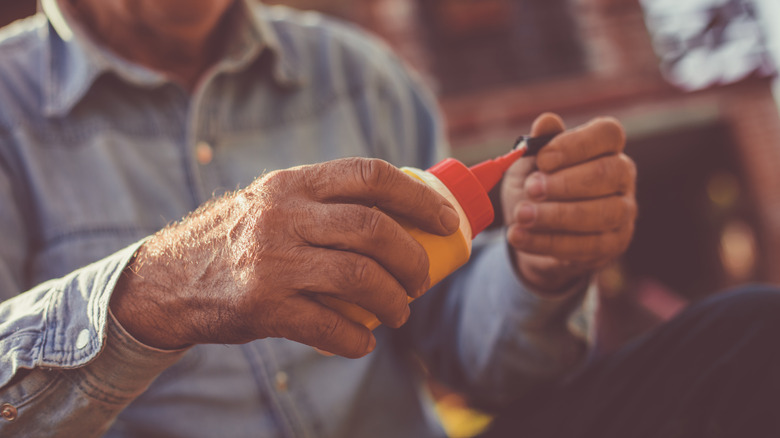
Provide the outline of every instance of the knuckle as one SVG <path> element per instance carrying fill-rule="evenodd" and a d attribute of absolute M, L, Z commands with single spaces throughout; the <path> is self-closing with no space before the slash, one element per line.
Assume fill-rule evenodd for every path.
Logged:
<path fill-rule="evenodd" d="M 629 224 L 631 225 L 625 227 L 618 232 L 619 246 L 619 253 L 622 253 L 626 251 L 630 245 L 632 238 L 634 230 L 633 224 Z"/>
<path fill-rule="evenodd" d="M 347 280 L 354 284 L 362 285 L 370 281 L 372 276 L 372 271 L 368 261 L 365 257 L 356 256 L 353 259 L 351 270 L 351 275 L 349 275 Z"/>
<path fill-rule="evenodd" d="M 421 247 L 417 253 L 419 254 L 419 260 L 417 264 L 419 268 L 421 277 L 425 278 L 430 270 L 430 260 L 427 252 Z"/>
<path fill-rule="evenodd" d="M 623 211 L 623 217 L 618 226 L 623 226 L 634 222 L 636 215 L 636 203 L 634 198 L 625 196 L 621 198 L 621 204 Z"/>
<path fill-rule="evenodd" d="M 556 253 L 562 249 L 562 242 L 559 238 L 557 234 L 553 233 L 546 234 L 542 234 L 533 237 L 528 241 L 530 246 L 534 247 L 538 251 L 544 253 Z"/>
<path fill-rule="evenodd" d="M 593 227 L 594 218 L 590 206 L 580 202 L 575 202 L 571 203 L 562 203 L 556 206 L 551 212 L 549 221 L 551 226 L 565 230 L 576 231 Z"/>
<path fill-rule="evenodd" d="M 383 213 L 380 212 L 374 209 L 363 209 L 359 219 L 361 229 L 368 237 L 372 242 L 382 238 L 384 228 Z"/>
<path fill-rule="evenodd" d="M 277 170 L 266 174 L 259 180 L 264 186 L 268 186 L 276 184 L 281 180 L 287 178 L 286 174 L 289 170 Z"/>
<path fill-rule="evenodd" d="M 631 221 L 633 206 L 633 204 L 630 199 L 624 197 L 620 198 L 618 212 L 617 216 L 613 225 L 614 228 L 619 228 L 625 225 L 627 222 Z"/>
<path fill-rule="evenodd" d="M 602 117 L 596 120 L 600 130 L 600 138 L 608 145 L 610 150 L 619 151 L 623 150 L 626 138 L 624 130 L 620 122 L 616 119 L 612 117 Z"/>
<path fill-rule="evenodd" d="M 611 160 L 603 158 L 595 161 L 594 177 L 599 181 L 611 181 L 610 177 L 614 168 Z"/>
<path fill-rule="evenodd" d="M 406 321 L 408 317 L 406 308 L 408 307 L 408 300 L 405 294 L 396 294 L 394 293 L 388 306 L 391 311 L 392 319 L 388 323 L 389 327 L 396 328 L 401 327 Z"/>
<path fill-rule="evenodd" d="M 621 167 L 623 168 L 622 175 L 619 188 L 621 193 L 628 193 L 633 192 L 634 185 L 637 177 L 637 167 L 633 160 L 625 154 L 621 154 L 619 157 Z"/>
<path fill-rule="evenodd" d="M 584 247 L 590 249 L 589 251 L 585 250 L 580 253 L 580 256 L 586 258 L 590 257 L 597 258 L 602 258 L 605 253 L 606 240 L 603 234 L 592 238 L 590 244 Z"/>
<path fill-rule="evenodd" d="M 625 199 L 619 198 L 614 200 L 610 201 L 611 205 L 604 209 L 606 217 L 605 224 L 607 229 L 616 229 L 622 226 L 629 216 L 629 206 Z"/>
<path fill-rule="evenodd" d="M 421 247 L 418 248 L 420 249 L 410 252 L 410 256 L 414 267 L 416 268 L 414 273 L 415 277 L 419 279 L 418 283 L 421 288 L 428 275 L 430 262 L 427 254 L 423 248 Z"/>
<path fill-rule="evenodd" d="M 596 161 L 596 168 L 594 171 L 593 177 L 604 185 L 608 193 L 622 193 L 626 192 L 630 184 L 631 180 L 629 176 L 629 172 L 624 168 L 624 164 L 620 158 L 613 156 L 609 156 Z"/>
<path fill-rule="evenodd" d="M 361 331 L 357 339 L 353 344 L 352 351 L 348 355 L 348 357 L 355 358 L 361 357 L 367 354 L 371 351 L 371 335 L 366 331 Z"/>
<path fill-rule="evenodd" d="M 336 337 L 341 330 L 341 327 L 343 323 L 343 319 L 340 317 L 333 317 L 328 319 L 318 326 L 319 329 L 318 334 L 318 338 L 323 341 L 333 339 Z"/>
<path fill-rule="evenodd" d="M 357 173 L 364 185 L 371 189 L 377 189 L 385 186 L 392 177 L 391 164 L 379 159 L 356 158 L 354 162 L 357 167 Z"/>
<path fill-rule="evenodd" d="M 601 237 L 589 233 L 588 235 L 568 236 L 568 243 L 562 247 L 560 257 L 566 259 L 577 262 L 590 259 L 598 256 L 599 238 Z"/>
<path fill-rule="evenodd" d="M 256 187 L 259 186 L 259 193 L 272 197 L 280 191 L 290 192 L 290 188 L 294 183 L 295 177 L 292 170 L 285 169 L 271 172 L 258 179 L 252 187 Z"/>
<path fill-rule="evenodd" d="M 582 181 L 578 181 L 578 178 L 564 177 L 562 176 L 557 178 L 551 177 L 549 180 L 548 185 L 551 198 L 556 196 L 567 199 L 577 196 L 582 191 L 583 187 Z"/>
<path fill-rule="evenodd" d="M 424 184 L 415 184 L 412 186 L 416 189 L 411 190 L 409 194 L 411 199 L 411 205 L 416 206 L 419 208 L 429 208 L 434 205 L 438 205 L 438 199 L 434 200 L 428 196 L 435 192 Z M 439 196 L 434 194 L 433 197 Z"/>
<path fill-rule="evenodd" d="M 622 240 L 619 232 L 612 232 L 607 235 L 603 240 L 603 253 L 606 259 L 610 259 L 614 258 L 622 252 Z"/>
<path fill-rule="evenodd" d="M 313 219 L 314 212 L 309 209 L 296 209 L 287 213 L 285 217 L 280 217 L 276 222 L 280 224 L 288 223 L 295 237 L 302 241 L 308 241 L 312 240 L 312 224 L 317 223 Z M 276 228 L 278 231 L 281 227 L 277 226 Z"/>

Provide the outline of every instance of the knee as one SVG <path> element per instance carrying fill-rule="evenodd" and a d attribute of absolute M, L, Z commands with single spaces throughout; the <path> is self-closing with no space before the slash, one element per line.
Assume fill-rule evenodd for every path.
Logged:
<path fill-rule="evenodd" d="M 701 303 L 706 312 L 712 315 L 717 315 L 731 324 L 765 325 L 767 324 L 780 326 L 780 288 L 764 285 L 749 285 L 717 294 Z"/>

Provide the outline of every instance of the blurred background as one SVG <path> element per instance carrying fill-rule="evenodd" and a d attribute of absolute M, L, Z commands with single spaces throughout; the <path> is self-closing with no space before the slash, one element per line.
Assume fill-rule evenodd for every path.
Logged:
<path fill-rule="evenodd" d="M 771 269 L 780 263 L 780 132 L 780 120 L 773 90 L 780 43 L 780 1 L 771 0 L 289 0 L 277 2 L 305 9 L 317 9 L 361 25 L 380 35 L 417 69 L 437 93 L 446 117 L 454 156 L 470 163 L 504 152 L 518 134 L 527 133 L 534 118 L 543 111 L 554 111 L 572 127 L 600 115 L 616 116 L 624 125 L 628 135 L 627 152 L 637 163 L 639 215 L 635 237 L 625 257 L 599 275 L 603 293 L 599 349 L 607 352 L 673 314 L 690 302 L 738 284 L 750 282 L 780 282 L 780 271 Z"/>
<path fill-rule="evenodd" d="M 633 242 L 625 256 L 598 276 L 603 293 L 599 321 L 599 350 L 606 353 L 670 316 L 691 302 L 735 285 L 750 282 L 780 283 L 780 245 L 780 139 L 776 78 L 780 57 L 780 2 L 769 0 L 292 0 L 269 2 L 316 10 L 351 21 L 380 35 L 417 70 L 438 96 L 447 121 L 454 156 L 470 163 L 505 152 L 519 134 L 528 133 L 531 122 L 541 112 L 554 111 L 572 127 L 600 114 L 617 117 L 625 126 L 628 135 L 627 152 L 637 163 L 640 213 Z M 0 24 L 35 13 L 35 0 L 0 0 Z M 468 436 L 482 418 L 444 409 L 452 436 Z M 440 399 L 447 399 L 446 390 L 432 386 Z"/>

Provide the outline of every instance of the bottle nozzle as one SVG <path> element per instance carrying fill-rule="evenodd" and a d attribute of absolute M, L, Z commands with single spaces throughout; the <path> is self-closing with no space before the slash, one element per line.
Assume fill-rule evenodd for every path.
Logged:
<path fill-rule="evenodd" d="M 501 179 L 506 170 L 519 158 L 524 155 L 533 155 L 554 136 L 531 137 L 520 137 L 512 151 L 500 157 L 480 163 L 469 168 L 459 161 L 452 158 L 447 158 L 427 170 L 434 175 L 450 190 L 465 212 L 472 230 L 472 236 L 476 236 L 494 221 L 494 210 L 490 200 L 488 194 Z"/>
<path fill-rule="evenodd" d="M 506 171 L 514 162 L 525 154 L 527 148 L 523 147 L 519 147 L 504 155 L 494 159 L 489 159 L 469 168 L 482 185 L 486 192 L 490 192 L 501 179 Z"/>
<path fill-rule="evenodd" d="M 519 137 L 516 141 L 513 150 L 506 154 L 495 159 L 490 159 L 470 167 L 470 169 L 481 183 L 486 192 L 490 192 L 501 179 L 503 175 L 516 160 L 525 155 L 534 155 L 558 133 L 554 134 L 549 134 L 536 137 L 524 136 Z"/>

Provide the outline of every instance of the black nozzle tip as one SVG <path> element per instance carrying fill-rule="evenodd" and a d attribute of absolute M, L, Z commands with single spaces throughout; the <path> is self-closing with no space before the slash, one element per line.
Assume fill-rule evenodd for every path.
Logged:
<path fill-rule="evenodd" d="M 559 133 L 554 133 L 552 134 L 547 134 L 534 137 L 528 136 L 519 136 L 515 143 L 515 148 L 519 147 L 524 141 L 527 146 L 527 150 L 523 156 L 534 156 Z"/>

